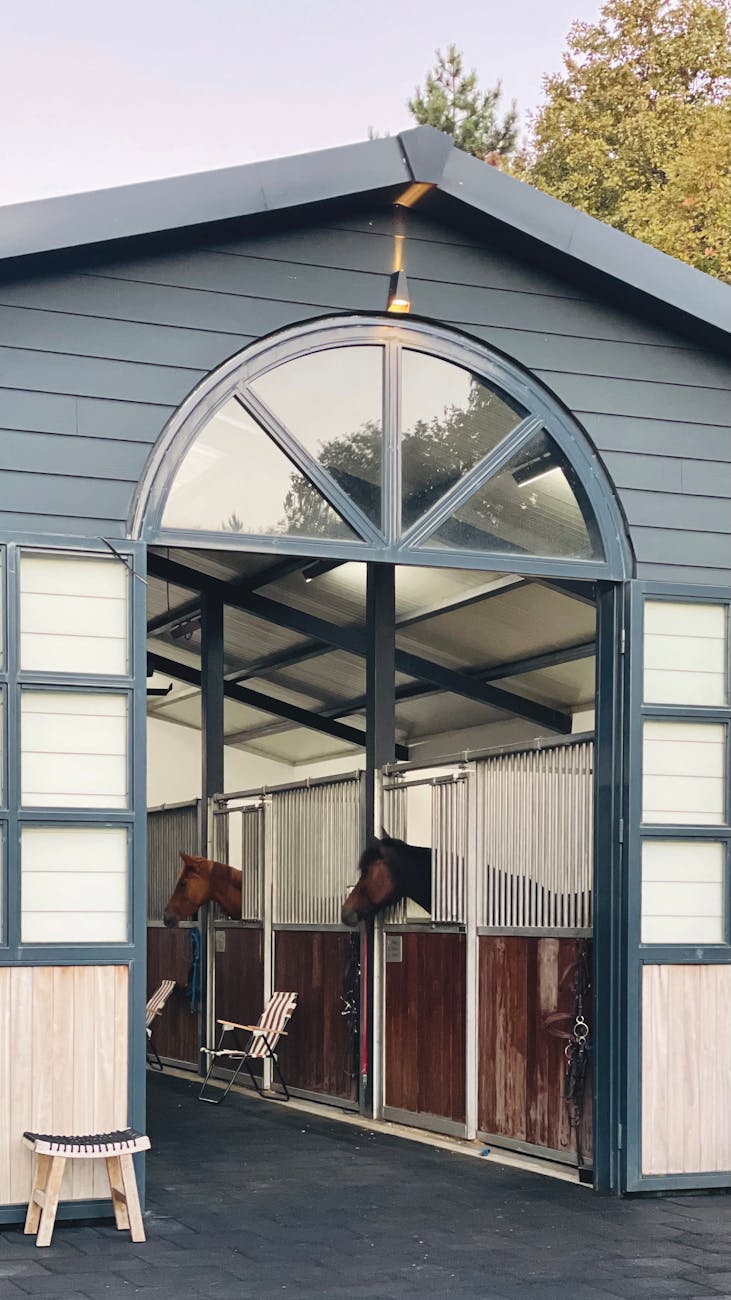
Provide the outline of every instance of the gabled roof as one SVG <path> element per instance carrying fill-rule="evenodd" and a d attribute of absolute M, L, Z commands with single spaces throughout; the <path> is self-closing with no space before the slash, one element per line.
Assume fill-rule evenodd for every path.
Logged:
<path fill-rule="evenodd" d="M 393 137 L 231 168 L 8 206 L 0 208 L 0 260 L 21 258 L 200 227 L 227 221 L 299 214 L 331 204 L 371 204 L 394 200 L 413 182 L 431 187 L 422 202 L 423 210 L 467 227 L 484 240 L 502 237 L 514 246 L 526 248 L 555 269 L 631 300 L 671 324 L 681 324 L 717 343 L 727 343 L 731 334 L 731 287 L 459 151 L 449 137 L 429 127 L 418 127 Z"/>

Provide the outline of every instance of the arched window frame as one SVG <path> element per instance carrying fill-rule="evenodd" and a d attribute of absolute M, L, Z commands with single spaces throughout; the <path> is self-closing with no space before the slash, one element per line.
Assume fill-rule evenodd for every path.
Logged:
<path fill-rule="evenodd" d="M 198 385 L 172 416 L 151 455 L 134 501 L 129 535 L 153 545 L 207 547 L 352 560 L 505 571 L 554 577 L 623 580 L 631 576 L 631 560 L 623 519 L 610 482 L 589 439 L 569 412 L 533 377 L 503 355 L 456 331 L 417 320 L 396 322 L 389 316 L 337 316 L 294 327 L 263 339 L 228 359 Z M 218 408 L 235 396 L 323 494 L 362 540 L 327 539 L 163 528 L 161 523 L 167 497 L 184 456 Z M 301 445 L 294 434 L 272 416 L 247 385 L 287 361 L 332 348 L 369 345 L 383 347 L 383 489 L 385 504 L 382 531 L 377 528 Z M 407 530 L 400 535 L 399 350 L 415 350 L 468 369 L 518 401 L 530 414 L 519 425 Z M 592 507 L 605 558 L 587 560 L 499 551 L 430 549 L 428 539 L 444 520 L 475 493 L 541 428 L 546 430 L 569 461 Z"/>

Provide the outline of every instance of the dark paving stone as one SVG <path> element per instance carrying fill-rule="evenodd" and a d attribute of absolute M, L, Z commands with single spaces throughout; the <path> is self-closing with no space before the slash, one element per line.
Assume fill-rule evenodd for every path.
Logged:
<path fill-rule="evenodd" d="M 731 1298 L 731 1198 L 725 1195 L 619 1200 L 501 1165 L 498 1160 L 484 1162 L 234 1095 L 218 1110 L 201 1107 L 193 1083 L 154 1075 L 149 1080 L 149 1132 L 154 1146 L 148 1164 L 147 1243 L 134 1244 L 111 1226 L 57 1226 L 52 1248 L 37 1252 L 32 1240 L 15 1231 L 0 1232 L 0 1300 L 37 1296 L 63 1296 L 63 1300 L 243 1300 L 347 1300 L 461 1300 L 654 1300 Z"/>

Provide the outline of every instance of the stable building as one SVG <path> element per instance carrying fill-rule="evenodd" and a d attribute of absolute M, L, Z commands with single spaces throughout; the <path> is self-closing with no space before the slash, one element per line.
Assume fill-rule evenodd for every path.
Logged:
<path fill-rule="evenodd" d="M 731 902 L 729 893 L 731 670 L 731 292 L 729 288 L 465 155 L 425 126 L 388 139 L 227 170 L 4 208 L 0 213 L 0 509 L 3 725 L 0 1126 L 0 1217 L 22 1219 L 31 1179 L 21 1132 L 96 1132 L 145 1123 L 145 997 L 166 976 L 180 984 L 157 1038 L 162 1058 L 194 1069 L 220 1015 L 249 1022 L 273 988 L 295 989 L 301 997 L 281 1059 L 294 1089 L 304 1096 L 577 1165 L 599 1190 L 618 1193 L 731 1186 Z M 404 900 L 353 933 L 339 916 L 366 835 L 382 829 L 432 850 L 431 909 Z M 242 867 L 242 918 L 208 914 L 178 931 L 161 927 L 181 848 Z M 94 1171 L 73 1169 L 62 1192 L 68 1217 L 108 1212 Z M 582 1039 L 590 1034 L 583 1093 L 567 1108 L 565 1047 Z"/>

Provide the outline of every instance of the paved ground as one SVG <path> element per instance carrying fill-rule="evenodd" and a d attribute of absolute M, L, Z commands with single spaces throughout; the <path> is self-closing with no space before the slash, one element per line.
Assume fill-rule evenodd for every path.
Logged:
<path fill-rule="evenodd" d="M 111 1227 L 58 1226 L 51 1249 L 41 1252 L 17 1231 L 0 1232 L 0 1300 L 32 1296 L 78 1300 L 116 1300 L 138 1295 L 145 1300 L 243 1300 L 268 1298 L 381 1300 L 466 1297 L 482 1300 L 606 1300 L 610 1298 L 731 1297 L 731 1197 L 719 1196 L 623 1201 L 599 1197 L 580 1187 L 379 1134 L 232 1095 L 221 1109 L 201 1106 L 187 1081 L 151 1076 L 149 1127 L 154 1148 L 149 1163 L 147 1244 L 134 1246 Z"/>

